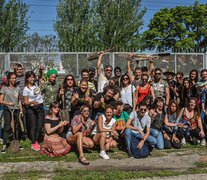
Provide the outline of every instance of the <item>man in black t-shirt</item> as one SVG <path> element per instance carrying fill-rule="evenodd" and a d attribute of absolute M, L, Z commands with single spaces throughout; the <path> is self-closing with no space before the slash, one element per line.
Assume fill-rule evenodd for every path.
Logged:
<path fill-rule="evenodd" d="M 98 115 L 103 114 L 106 106 L 107 105 L 109 104 L 114 105 L 115 101 L 116 102 L 114 98 L 113 99 L 115 92 L 115 91 L 113 87 L 114 86 L 109 86 L 105 88 L 104 92 L 101 92 L 96 95 L 94 101 L 93 108 L 93 112 L 92 119 L 97 118 L 98 118 Z"/>

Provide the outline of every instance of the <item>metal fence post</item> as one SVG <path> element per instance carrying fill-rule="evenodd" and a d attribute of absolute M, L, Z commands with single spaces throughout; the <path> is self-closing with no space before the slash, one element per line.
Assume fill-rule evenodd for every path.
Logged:
<path fill-rule="evenodd" d="M 207 66 L 207 53 L 206 51 L 203 55 L 203 68 L 205 68 L 206 70 Z"/>
<path fill-rule="evenodd" d="M 175 52 L 174 61 L 174 70 L 176 74 L 177 72 L 177 54 Z"/>
<path fill-rule="evenodd" d="M 76 71 L 78 78 L 79 76 L 79 53 L 77 51 L 76 56 L 76 61 L 77 69 L 77 73 Z"/>

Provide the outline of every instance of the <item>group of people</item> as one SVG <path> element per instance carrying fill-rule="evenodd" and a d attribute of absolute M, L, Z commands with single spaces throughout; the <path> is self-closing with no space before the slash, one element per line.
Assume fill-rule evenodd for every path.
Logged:
<path fill-rule="evenodd" d="M 3 117 L 1 122 L 3 143 L 3 147 L 0 153 L 6 153 L 10 141 L 13 139 L 19 140 L 26 135 L 31 141 L 31 147 L 34 151 L 38 151 L 49 156 L 61 156 L 70 152 L 71 148 L 76 147 L 79 155 L 79 162 L 85 165 L 89 165 L 89 161 L 84 157 L 84 149 L 91 149 L 95 146 L 100 148 L 100 156 L 104 159 L 111 159 L 106 152 L 117 146 L 126 152 L 130 158 L 134 156 L 134 149 L 140 150 L 147 146 L 150 152 L 154 148 L 161 149 L 174 147 L 178 149 L 187 142 L 195 145 L 199 144 L 206 145 L 207 85 L 207 69 L 201 70 L 199 79 L 198 71 L 195 69 L 190 72 L 189 77 L 185 77 L 182 72 L 173 73 L 170 69 L 163 73 L 160 68 L 155 68 L 153 60 L 149 60 L 149 67 L 131 67 L 133 55 L 129 54 L 127 64 L 127 72 L 123 73 L 120 67 L 116 67 L 113 72 L 113 67 L 107 64 L 102 71 L 101 66 L 104 53 L 101 52 L 98 59 L 96 68 L 82 69 L 80 81 L 77 81 L 72 74 L 67 74 L 62 82 L 57 79 L 57 70 L 53 69 L 48 70 L 47 75 L 47 79 L 43 78 L 43 67 L 39 66 L 38 75 L 31 71 L 23 72 L 23 68 L 21 64 L 16 64 L 13 72 L 8 72 L 6 80 L 0 89 L 0 103 L 3 108 Z M 132 142 L 134 138 L 138 140 L 135 149 Z M 20 126 L 23 122 L 24 127 Z M 162 78 L 166 75 L 166 79 Z"/>

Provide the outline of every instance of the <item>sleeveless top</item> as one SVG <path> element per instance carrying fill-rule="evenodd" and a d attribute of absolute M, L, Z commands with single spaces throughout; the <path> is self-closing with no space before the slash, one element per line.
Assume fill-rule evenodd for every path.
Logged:
<path fill-rule="evenodd" d="M 188 118 L 186 114 L 186 107 L 184 110 L 181 119 L 182 117 L 182 120 L 186 121 L 186 124 L 187 122 L 190 126 L 190 129 L 196 129 L 197 127 L 197 122 L 195 118 L 195 111 L 194 114 L 192 118 Z"/>
<path fill-rule="evenodd" d="M 152 128 L 159 130 L 161 130 L 164 124 L 165 114 L 166 113 L 161 112 L 163 113 L 159 113 L 155 112 L 158 114 L 154 117 L 151 117 L 152 122 L 151 127 Z"/>
<path fill-rule="evenodd" d="M 44 124 L 49 123 L 47 124 L 51 124 L 51 128 L 55 127 L 56 126 L 60 123 L 60 119 L 54 120 L 50 120 L 52 119 L 45 118 L 44 123 Z M 53 133 L 59 133 L 59 130 L 57 130 Z"/>
<path fill-rule="evenodd" d="M 138 104 L 143 101 L 143 100 L 145 97 L 150 95 L 150 84 L 148 84 L 147 83 L 146 88 L 140 87 L 142 86 L 137 86 L 138 97 L 137 104 Z"/>

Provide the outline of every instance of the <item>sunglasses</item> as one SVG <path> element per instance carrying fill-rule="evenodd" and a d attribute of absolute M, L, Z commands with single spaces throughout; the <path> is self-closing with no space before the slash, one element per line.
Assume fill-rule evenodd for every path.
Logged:
<path fill-rule="evenodd" d="M 123 78 L 123 80 L 129 80 L 129 78 Z"/>
<path fill-rule="evenodd" d="M 140 111 L 145 111 L 143 112 L 147 111 L 147 109 L 141 108 L 140 107 Z"/>
<path fill-rule="evenodd" d="M 59 106 L 54 106 L 53 108 L 55 109 L 59 109 Z"/>
<path fill-rule="evenodd" d="M 142 79 L 142 81 L 147 81 L 147 79 Z"/>
<path fill-rule="evenodd" d="M 115 73 L 122 72 L 120 70 L 116 70 Z"/>
<path fill-rule="evenodd" d="M 71 80 L 72 81 L 74 80 L 71 78 L 67 78 L 67 81 Z"/>
<path fill-rule="evenodd" d="M 113 70 L 109 69 L 104 70 L 106 71 L 113 72 L 111 71 Z"/>
<path fill-rule="evenodd" d="M 90 112 L 90 110 L 82 110 L 82 112 Z"/>
<path fill-rule="evenodd" d="M 161 75 L 161 73 L 155 73 L 155 75 Z"/>

